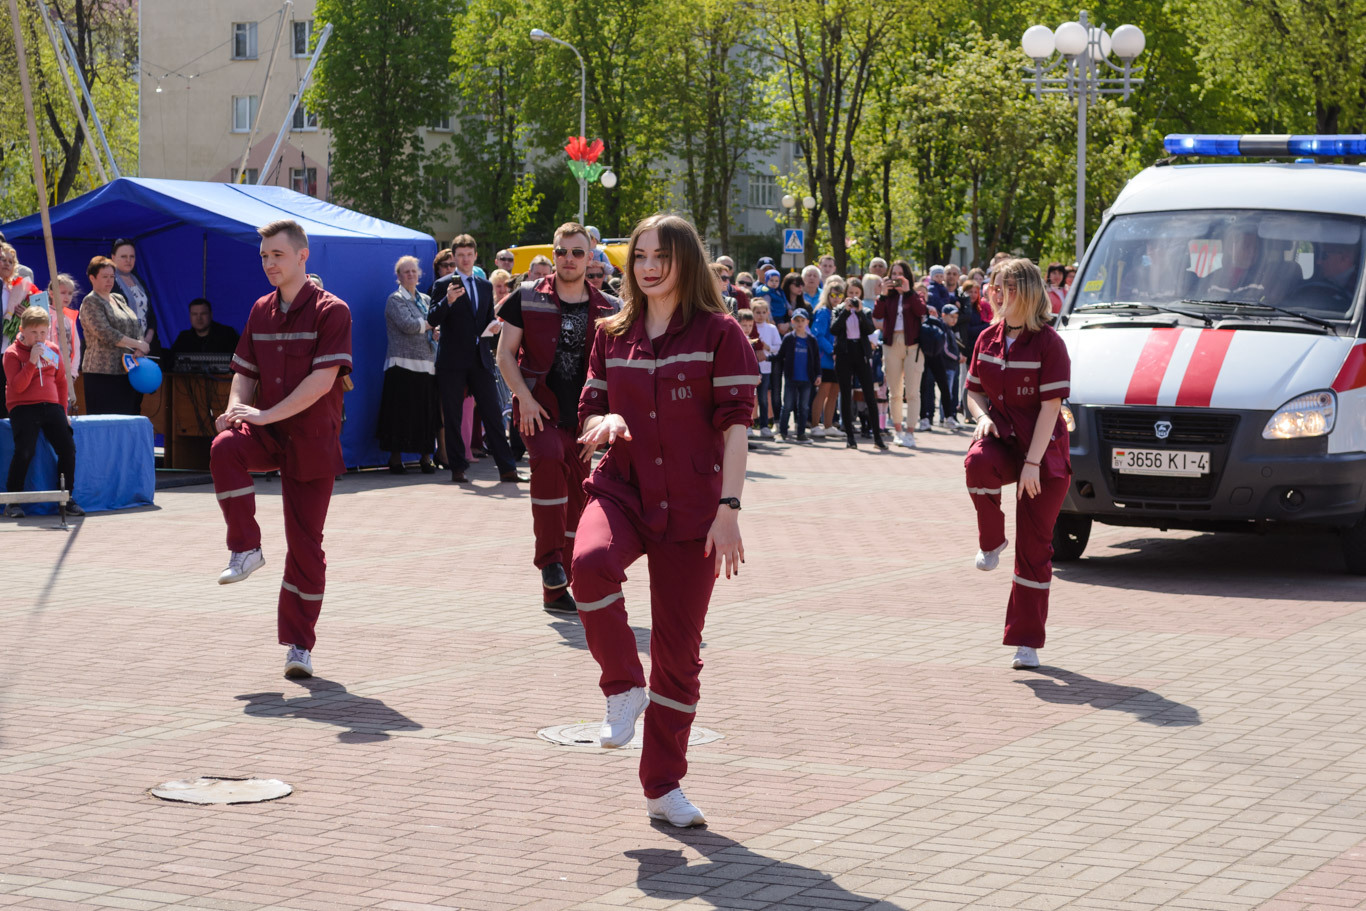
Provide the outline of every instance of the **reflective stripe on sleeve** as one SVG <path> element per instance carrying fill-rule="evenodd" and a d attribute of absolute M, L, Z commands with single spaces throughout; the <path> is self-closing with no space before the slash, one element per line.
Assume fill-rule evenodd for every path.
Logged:
<path fill-rule="evenodd" d="M 575 531 L 567 531 L 564 533 L 564 537 L 569 539 L 573 539 L 577 536 Z"/>
<path fill-rule="evenodd" d="M 1061 381 L 1040 385 L 1038 388 L 1040 393 L 1059 389 L 1064 389 L 1070 387 L 1070 381 Z"/>
<path fill-rule="evenodd" d="M 1024 579 L 1018 575 L 1013 575 L 1013 582 L 1025 587 L 1038 590 L 1049 590 L 1051 583 L 1047 582 L 1042 583 Z"/>
<path fill-rule="evenodd" d="M 591 378 L 586 381 L 585 386 L 587 388 L 598 389 L 606 391 L 608 387 L 606 382 L 603 380 L 595 378 Z"/>
<path fill-rule="evenodd" d="M 587 612 L 603 608 L 608 606 L 623 598 L 623 593 L 619 591 L 599 600 L 591 602 L 578 602 L 578 610 L 581 612 Z"/>
<path fill-rule="evenodd" d="M 760 381 L 761 377 L 756 375 L 736 375 L 732 376 L 722 376 L 713 378 L 713 386 L 738 385 L 758 385 Z"/>
<path fill-rule="evenodd" d="M 221 500 L 255 494 L 254 486 L 250 486 L 243 488 L 216 493 L 217 500 Z"/>
<path fill-rule="evenodd" d="M 566 504 L 568 501 L 568 496 L 545 499 L 530 498 L 530 502 L 532 506 L 553 506 Z"/>
<path fill-rule="evenodd" d="M 312 366 L 316 367 L 335 363 L 339 365 L 344 363 L 348 365 L 352 363 L 352 357 L 348 354 L 341 353 L 337 354 L 324 355 L 313 359 Z"/>
<path fill-rule="evenodd" d="M 256 365 L 246 361 L 235 353 L 232 357 L 232 362 L 245 369 L 253 373 L 259 373 L 259 369 Z"/>
<path fill-rule="evenodd" d="M 310 340 L 316 339 L 319 334 L 315 331 L 309 332 L 273 333 L 253 333 L 252 337 L 254 341 L 277 341 Z"/>
<path fill-rule="evenodd" d="M 980 384 L 980 378 L 970 373 L 968 373 L 965 378 L 965 383 L 976 383 Z"/>
<path fill-rule="evenodd" d="M 322 594 L 313 594 L 301 592 L 297 587 L 286 581 L 281 583 L 282 589 L 290 592 L 296 595 L 301 599 L 307 601 L 322 601 L 324 597 Z"/>
<path fill-rule="evenodd" d="M 648 694 L 649 700 L 662 706 L 686 713 L 696 713 L 697 704 L 688 705 L 665 697 L 651 690 Z"/>

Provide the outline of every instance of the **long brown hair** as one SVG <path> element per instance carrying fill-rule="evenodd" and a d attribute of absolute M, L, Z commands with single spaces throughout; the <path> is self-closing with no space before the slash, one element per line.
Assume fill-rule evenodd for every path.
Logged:
<path fill-rule="evenodd" d="M 621 336 L 646 313 L 647 299 L 635 276 L 634 267 L 638 241 L 642 234 L 652 230 L 658 233 L 660 248 L 668 254 L 668 271 L 676 275 L 676 291 L 683 324 L 687 325 L 696 312 L 728 313 L 708 264 L 708 255 L 696 229 L 687 219 L 673 214 L 659 213 L 643 219 L 633 230 L 629 242 L 621 297 L 623 304 L 621 311 L 600 321 L 600 325 L 609 336 Z"/>

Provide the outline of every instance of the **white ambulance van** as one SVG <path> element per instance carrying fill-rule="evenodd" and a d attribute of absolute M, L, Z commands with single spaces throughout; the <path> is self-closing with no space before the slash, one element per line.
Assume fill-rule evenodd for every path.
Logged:
<path fill-rule="evenodd" d="M 1366 363 L 1362 278 L 1366 247 L 1366 167 L 1318 163 L 1319 157 L 1366 156 L 1366 136 L 1172 136 L 1165 140 L 1171 158 L 1136 175 L 1118 196 L 1087 252 L 1056 325 L 1072 357 L 1072 393 L 1063 416 L 1069 421 L 1074 477 L 1055 533 L 1055 560 L 1076 560 L 1084 551 L 1092 524 L 1220 531 L 1317 530 L 1339 534 L 1348 572 L 1366 575 Z M 1281 157 L 1285 162 L 1218 162 L 1219 157 Z M 1186 155 L 1217 160 L 1182 164 Z"/>

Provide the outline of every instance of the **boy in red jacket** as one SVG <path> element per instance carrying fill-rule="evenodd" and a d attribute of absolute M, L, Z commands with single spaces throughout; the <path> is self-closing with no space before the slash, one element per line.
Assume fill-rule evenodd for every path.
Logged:
<path fill-rule="evenodd" d="M 19 335 L 3 354 L 3 367 L 7 382 L 5 391 L 15 448 L 7 479 L 7 492 L 21 492 L 34 454 L 40 429 L 57 455 L 59 476 L 64 478 L 64 490 L 74 491 L 75 447 L 73 434 L 66 410 L 68 390 L 57 347 L 47 340 L 50 324 L 48 312 L 43 307 L 31 306 L 22 312 Z M 7 518 L 22 518 L 26 514 L 18 504 L 9 504 L 4 511 Z M 65 508 L 68 514 L 83 516 L 84 512 L 72 499 Z"/>

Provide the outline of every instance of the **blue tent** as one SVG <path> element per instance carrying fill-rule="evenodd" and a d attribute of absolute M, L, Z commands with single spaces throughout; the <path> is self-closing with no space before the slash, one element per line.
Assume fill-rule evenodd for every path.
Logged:
<path fill-rule="evenodd" d="M 283 218 L 296 219 L 310 235 L 309 270 L 322 276 L 328 290 L 349 303 L 353 319 L 354 390 L 346 395 L 346 421 L 342 436 L 344 457 L 350 467 L 384 462 L 375 438 L 386 344 L 384 302 L 395 287 L 394 264 L 402 255 L 415 255 L 426 269 L 438 247 L 430 235 L 388 223 L 284 188 L 124 177 L 50 210 L 58 268 L 75 276 L 82 287 L 89 288 L 84 269 L 94 255 L 109 255 L 112 239 L 130 237 L 137 245 L 137 272 L 149 289 L 162 343 L 167 347 L 188 324 L 188 301 L 201 296 L 212 301 L 215 319 L 240 330 L 254 301 L 271 290 L 260 268 L 258 226 Z M 47 261 L 38 214 L 0 226 L 41 288 L 47 286 Z"/>

